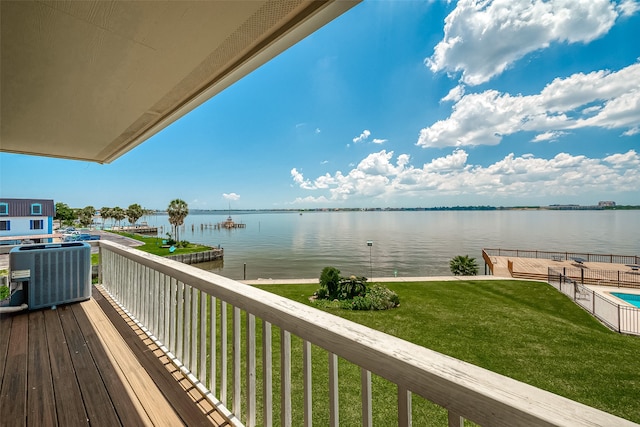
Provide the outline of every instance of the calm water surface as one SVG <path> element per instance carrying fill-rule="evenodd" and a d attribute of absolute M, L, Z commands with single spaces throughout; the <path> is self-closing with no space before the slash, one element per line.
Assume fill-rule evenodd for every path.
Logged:
<path fill-rule="evenodd" d="M 212 225 L 224 221 L 228 215 L 188 215 L 180 235 L 181 239 L 225 248 L 224 261 L 200 266 L 218 274 L 235 279 L 244 279 L 246 263 L 246 279 L 269 278 L 317 278 L 325 266 L 337 267 L 344 276 L 353 274 L 370 277 L 450 275 L 448 260 L 457 255 L 469 255 L 477 259 L 482 274 L 484 270 L 481 255 L 482 248 L 523 249 L 640 255 L 640 211 L 424 211 L 420 212 L 343 212 L 283 213 L 231 213 L 234 221 L 246 224 L 245 229 L 217 230 Z M 147 221 L 164 227 L 164 232 L 171 230 L 167 216 L 158 216 Z M 367 240 L 373 241 L 373 246 L 367 246 Z"/>

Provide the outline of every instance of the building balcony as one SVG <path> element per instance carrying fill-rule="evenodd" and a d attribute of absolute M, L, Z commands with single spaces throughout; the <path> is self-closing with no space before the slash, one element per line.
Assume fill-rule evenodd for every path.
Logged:
<path fill-rule="evenodd" d="M 262 290 L 196 268 L 104 240 L 98 242 L 101 260 L 100 283 L 89 301 L 48 310 L 1 315 L 0 334 L 0 412 L 3 425 L 73 425 L 78 424 L 109 425 L 222 425 L 271 426 L 311 425 L 317 410 L 331 427 L 341 425 L 341 392 L 346 388 L 357 389 L 358 402 L 349 401 L 350 410 L 359 412 L 362 426 L 373 426 L 374 415 L 383 407 L 389 425 L 410 426 L 414 421 L 413 404 L 422 399 L 441 407 L 444 425 L 461 427 L 466 419 L 481 425 L 623 426 L 636 424 L 554 394 Z M 378 380 L 389 383 L 395 391 L 394 398 L 381 400 L 375 391 Z M 360 371 L 358 384 L 346 384 L 341 375 L 345 366 Z"/>

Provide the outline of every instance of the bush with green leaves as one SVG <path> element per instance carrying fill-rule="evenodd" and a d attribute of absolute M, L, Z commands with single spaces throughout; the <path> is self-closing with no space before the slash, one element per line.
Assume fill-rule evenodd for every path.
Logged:
<path fill-rule="evenodd" d="M 393 308 L 399 306 L 400 301 L 398 295 L 394 292 L 383 286 L 375 284 L 369 288 L 366 277 L 356 276 L 342 277 L 339 270 L 333 267 L 325 267 L 322 271 L 320 278 L 320 287 L 313 295 L 312 300 L 318 305 L 327 308 L 339 308 L 351 310 L 383 310 Z"/>
<path fill-rule="evenodd" d="M 340 276 L 340 272 L 337 268 L 331 267 L 325 267 L 322 271 L 319 280 L 321 287 L 320 289 L 323 290 L 322 294 L 323 294 L 322 298 L 331 299 L 338 299 L 338 286 L 341 278 Z"/>
<path fill-rule="evenodd" d="M 364 296 L 367 291 L 367 277 L 359 277 L 353 275 L 347 278 L 340 278 L 338 285 L 338 299 L 343 300 L 347 300 L 355 298 L 357 296 Z"/>
<path fill-rule="evenodd" d="M 456 276 L 474 276 L 478 274 L 478 266 L 476 262 L 475 258 L 471 258 L 467 255 L 463 256 L 459 255 L 450 260 L 450 269 L 452 273 Z"/>

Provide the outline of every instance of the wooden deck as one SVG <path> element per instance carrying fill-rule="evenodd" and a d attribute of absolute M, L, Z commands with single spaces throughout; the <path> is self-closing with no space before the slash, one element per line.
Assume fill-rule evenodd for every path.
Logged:
<path fill-rule="evenodd" d="M 118 426 L 160 426 L 193 425 L 222 426 L 229 425 L 227 420 L 215 410 L 169 361 L 144 333 L 132 327 L 133 323 L 113 306 L 95 287 L 92 299 L 84 302 L 60 306 L 55 310 L 43 310 L 0 315 L 0 423 L 4 426 L 77 426 L 81 425 Z"/>
<path fill-rule="evenodd" d="M 507 256 L 491 256 L 492 269 L 493 275 L 501 277 L 527 278 L 546 281 L 548 277 L 548 269 L 553 268 L 557 270 L 572 270 L 581 269 L 597 271 L 618 272 L 624 275 L 638 275 L 638 272 L 634 271 L 628 266 L 624 264 L 609 263 L 603 262 L 585 262 L 581 265 L 572 260 L 560 260 L 556 261 L 543 258 L 530 258 Z M 510 271 L 508 265 L 512 261 L 512 270 Z M 607 279 L 603 277 L 603 280 Z"/>

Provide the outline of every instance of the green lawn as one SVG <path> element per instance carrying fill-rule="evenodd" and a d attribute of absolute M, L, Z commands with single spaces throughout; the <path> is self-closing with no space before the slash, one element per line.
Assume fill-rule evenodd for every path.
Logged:
<path fill-rule="evenodd" d="M 135 248 L 148 253 L 150 253 L 161 256 L 185 254 L 206 251 L 211 249 L 210 247 L 197 244 L 189 244 L 189 246 L 185 248 L 176 248 L 174 252 L 170 253 L 169 248 L 164 246 L 162 243 L 163 239 L 158 237 L 148 237 L 137 234 L 122 232 L 115 232 L 111 231 L 109 232 L 137 240 L 145 244 Z"/>
<path fill-rule="evenodd" d="M 326 311 L 454 357 L 636 422 L 640 422 L 640 338 L 621 335 L 611 331 L 549 285 L 543 283 L 511 281 L 450 281 L 444 282 L 396 283 L 384 284 L 400 295 L 401 307 L 389 311 L 365 312 L 330 309 Z M 341 359 L 340 364 L 340 417 L 342 425 L 360 425 L 359 370 Z M 326 376 L 327 364 L 326 352 L 314 347 L 313 352 L 314 378 L 314 424 L 327 425 L 328 407 Z M 396 415 L 396 387 L 374 376 L 374 424 L 381 425 Z M 414 425 L 446 425 L 446 413 L 414 396 L 413 403 Z M 294 424 L 302 417 L 301 386 L 301 346 L 298 339 L 292 339 L 294 385 Z M 309 298 L 318 285 L 265 285 L 260 288 L 309 305 Z M 274 375 L 278 375 L 279 332 L 274 327 Z M 277 389 L 277 378 L 274 376 L 274 394 Z"/>

